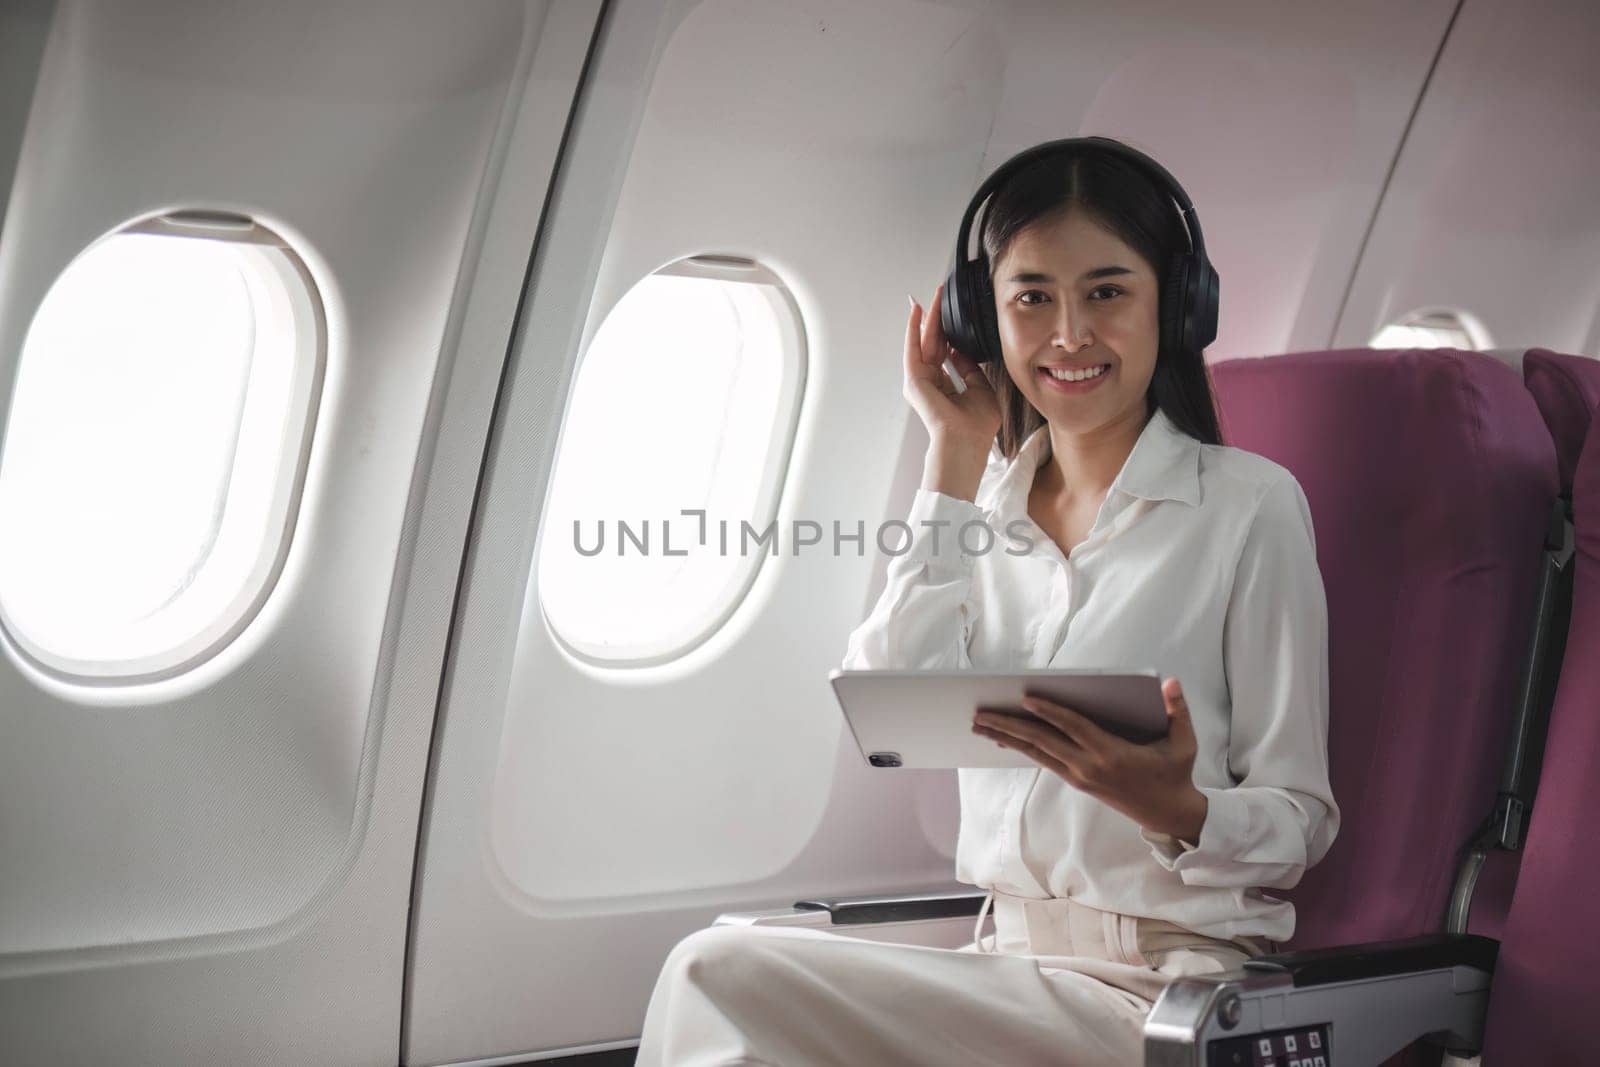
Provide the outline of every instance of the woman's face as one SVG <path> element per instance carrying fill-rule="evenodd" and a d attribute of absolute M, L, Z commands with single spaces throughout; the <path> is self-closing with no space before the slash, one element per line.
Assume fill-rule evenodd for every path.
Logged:
<path fill-rule="evenodd" d="M 1065 217 L 1041 220 L 1015 234 L 992 270 L 998 325 L 1006 369 L 1022 393 L 1052 425 L 1075 432 L 1088 432 L 1124 418 L 1145 419 L 1147 391 L 1153 374 L 1159 342 L 1158 279 L 1153 267 L 1129 246 L 1082 210 L 1072 209 Z M 1057 383 L 1047 375 L 1049 367 L 1082 368 L 1106 367 L 1097 380 Z"/>

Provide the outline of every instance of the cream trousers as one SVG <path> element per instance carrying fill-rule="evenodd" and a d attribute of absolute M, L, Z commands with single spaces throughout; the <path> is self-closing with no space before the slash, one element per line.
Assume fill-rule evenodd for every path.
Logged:
<path fill-rule="evenodd" d="M 1092 909 L 1066 898 L 1035 900 L 995 892 L 993 947 L 980 940 L 955 950 L 875 942 L 809 928 L 718 926 L 697 931 L 676 944 L 661 969 L 643 1024 L 637 1067 L 804 1067 L 828 1065 L 960 1065 L 1117 1065 L 1142 1063 L 1142 1022 L 1165 985 L 1178 976 L 1228 971 L 1274 946 L 1250 939 L 1219 941 L 1161 921 Z"/>

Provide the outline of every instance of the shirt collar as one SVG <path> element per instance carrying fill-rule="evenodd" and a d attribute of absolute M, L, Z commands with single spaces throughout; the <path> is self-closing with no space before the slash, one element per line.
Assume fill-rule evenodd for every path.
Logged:
<path fill-rule="evenodd" d="M 1151 500 L 1176 500 L 1192 506 L 1200 501 L 1199 460 L 1200 442 L 1176 427 L 1159 407 L 1146 424 L 1107 493 L 1108 500 L 1118 494 Z M 1040 464 L 1048 459 L 1050 452 L 1049 424 L 1042 424 L 1030 434 L 994 486 L 987 511 L 998 516 L 1025 515 L 1035 475 Z M 991 462 L 1004 463 L 1002 457 Z"/>

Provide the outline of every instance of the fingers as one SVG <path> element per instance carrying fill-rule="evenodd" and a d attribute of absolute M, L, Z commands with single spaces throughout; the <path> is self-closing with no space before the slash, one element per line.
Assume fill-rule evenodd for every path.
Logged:
<path fill-rule="evenodd" d="M 1193 730 L 1189 709 L 1178 679 L 1174 677 L 1165 679 L 1160 687 L 1166 706 L 1169 724 L 1169 735 L 1192 736 Z"/>
<path fill-rule="evenodd" d="M 1039 697 L 1029 695 L 1021 698 L 1020 703 L 1026 709 L 1052 725 L 1081 747 L 1096 751 L 1106 748 L 1113 742 L 1120 740 L 1074 710 Z"/>
<path fill-rule="evenodd" d="M 922 317 L 920 341 L 921 349 L 921 357 L 924 363 L 935 366 L 941 366 L 945 357 L 940 310 L 944 283 L 937 287 L 929 307 Z"/>
<path fill-rule="evenodd" d="M 930 327 L 928 345 L 937 361 L 942 363 L 946 356 L 948 347 L 942 324 L 942 299 L 945 283 L 941 282 L 937 288 L 930 309 Z"/>
<path fill-rule="evenodd" d="M 944 342 L 939 309 L 944 289 L 943 282 L 936 289 L 931 305 L 925 310 L 908 294 L 911 311 L 908 319 L 904 353 L 904 370 L 909 390 L 929 396 L 936 392 L 947 399 L 954 399 L 963 392 L 944 368 L 946 358 L 964 360 L 956 350 Z M 958 362 L 956 368 L 964 385 L 970 366 L 962 367 Z"/>
<path fill-rule="evenodd" d="M 917 370 L 921 367 L 920 350 L 920 341 L 921 309 L 908 294 L 911 310 L 908 319 L 904 348 L 905 372 L 908 378 L 918 378 Z"/>
<path fill-rule="evenodd" d="M 1049 750 L 1070 750 L 1078 747 L 1072 740 L 1053 727 L 1049 722 L 1029 716 L 1017 715 L 1012 713 L 979 709 L 974 718 L 974 726 L 1000 733 L 1011 739 L 1028 742 Z"/>
<path fill-rule="evenodd" d="M 933 333 L 938 330 L 939 311 L 938 307 L 943 288 L 942 284 L 936 291 L 932 305 L 925 309 L 908 294 L 911 310 L 908 318 L 904 352 L 905 358 L 905 370 L 908 377 L 932 380 L 936 376 L 941 379 L 945 377 L 942 366 L 945 355 L 943 346 L 936 350 L 932 344 Z"/>
<path fill-rule="evenodd" d="M 1000 747 L 1019 751 L 1079 789 L 1087 791 L 1087 782 L 1069 760 L 1055 751 L 1010 733 L 1004 733 L 983 725 L 975 724 L 972 730 L 981 736 L 994 740 Z"/>
<path fill-rule="evenodd" d="M 980 369 L 978 364 L 955 347 L 947 344 L 946 346 L 949 358 L 964 381 L 971 373 Z"/>

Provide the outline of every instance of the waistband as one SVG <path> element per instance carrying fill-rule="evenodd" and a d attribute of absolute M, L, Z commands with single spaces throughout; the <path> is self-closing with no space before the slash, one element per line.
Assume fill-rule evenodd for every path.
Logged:
<path fill-rule="evenodd" d="M 1208 937 L 1166 920 L 1102 910 L 1065 897 L 1035 898 L 1017 896 L 991 888 L 979 913 L 974 931 L 974 950 L 979 952 L 1091 957 L 1142 966 L 1148 963 L 1147 954 L 1189 947 L 1223 946 L 1239 950 L 1254 958 L 1275 948 L 1267 939 L 1243 936 L 1227 939 Z M 981 929 L 992 902 L 995 928 L 990 945 L 986 947 Z"/>

